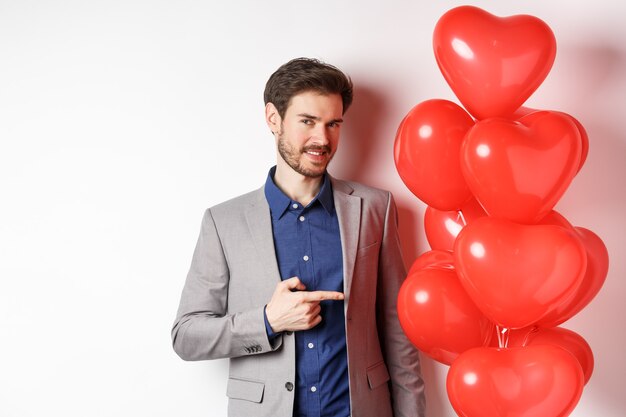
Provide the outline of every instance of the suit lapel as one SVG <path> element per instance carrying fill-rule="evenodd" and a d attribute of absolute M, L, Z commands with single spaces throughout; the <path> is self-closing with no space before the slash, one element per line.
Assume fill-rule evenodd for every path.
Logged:
<path fill-rule="evenodd" d="M 331 177 L 333 189 L 333 198 L 337 214 L 340 231 L 342 248 L 342 261 L 344 280 L 343 284 L 346 301 L 345 306 L 348 306 L 350 292 L 353 279 L 353 274 L 358 245 L 361 216 L 361 198 L 353 195 L 353 189 L 345 182 Z M 256 197 L 245 213 L 247 224 L 253 241 L 259 257 L 259 261 L 267 275 L 276 278 L 270 284 L 273 290 L 276 283 L 280 281 L 280 273 L 278 267 L 274 245 L 270 211 L 262 188 L 257 191 Z"/>
<path fill-rule="evenodd" d="M 270 210 L 264 195 L 263 187 L 257 191 L 257 197 L 253 203 L 249 206 L 245 214 L 248 227 L 259 257 L 259 261 L 268 277 L 275 277 L 275 281 L 271 282 L 272 290 L 278 281 L 280 283 L 280 275 L 277 263 L 274 244 Z"/>
<path fill-rule="evenodd" d="M 343 257 L 344 292 L 346 301 L 345 308 L 347 309 L 351 287 L 356 256 L 358 246 L 361 215 L 361 198 L 356 196 L 351 195 L 353 190 L 348 184 L 340 180 L 337 180 L 331 177 L 333 188 L 333 194 L 334 202 L 337 213 L 340 231 Z"/>

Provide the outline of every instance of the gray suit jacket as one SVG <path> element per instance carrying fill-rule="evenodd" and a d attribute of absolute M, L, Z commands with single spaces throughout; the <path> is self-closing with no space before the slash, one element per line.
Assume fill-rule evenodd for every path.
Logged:
<path fill-rule="evenodd" d="M 182 294 L 177 317 L 172 330 L 173 346 L 178 355 L 185 360 L 198 360 L 230 358 L 229 378 L 227 389 L 229 417 L 292 417 L 294 391 L 289 389 L 295 382 L 295 350 L 294 335 L 289 332 L 282 333 L 271 346 L 266 334 L 263 315 L 264 306 L 269 301 L 280 278 L 274 248 L 269 207 L 262 188 L 206 210 L 191 266 Z M 420 374 L 418 352 L 409 342 L 399 326 L 396 309 L 397 292 L 405 276 L 397 232 L 396 208 L 390 193 L 358 184 L 332 179 L 334 201 L 339 221 L 343 258 L 346 330 L 351 408 L 353 417 L 424 417 L 425 413 L 423 381 Z"/>

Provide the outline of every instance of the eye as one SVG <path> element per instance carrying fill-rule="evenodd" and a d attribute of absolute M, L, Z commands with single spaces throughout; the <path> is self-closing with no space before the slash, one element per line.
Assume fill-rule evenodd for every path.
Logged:
<path fill-rule="evenodd" d="M 337 122 L 330 122 L 328 125 L 328 127 L 333 128 L 337 128 L 341 125 Z"/>
<path fill-rule="evenodd" d="M 314 122 L 310 119 L 302 119 L 301 122 L 306 125 L 312 125 L 313 123 Z"/>

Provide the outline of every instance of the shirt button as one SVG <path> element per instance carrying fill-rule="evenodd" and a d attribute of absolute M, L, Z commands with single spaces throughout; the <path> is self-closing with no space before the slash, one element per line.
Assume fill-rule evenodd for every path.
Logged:
<path fill-rule="evenodd" d="M 314 344 L 310 342 L 307 346 L 308 346 L 308 348 L 312 349 L 314 348 Z"/>
<path fill-rule="evenodd" d="M 299 219 L 302 223 L 305 219 L 305 217 L 304 216 L 300 216 Z"/>
<path fill-rule="evenodd" d="M 294 387 L 292 383 L 291 382 L 287 382 L 285 385 L 285 387 L 287 390 L 288 391 L 292 391 Z"/>
<path fill-rule="evenodd" d="M 310 388 L 311 392 L 316 392 L 317 390 L 318 389 L 314 386 L 313 386 Z"/>
<path fill-rule="evenodd" d="M 291 206 L 295 209 L 297 209 L 299 207 L 298 204 L 294 204 Z"/>
<path fill-rule="evenodd" d="M 303 260 L 306 261 L 310 260 L 309 259 L 309 256 L 305 255 L 304 257 L 303 255 Z"/>

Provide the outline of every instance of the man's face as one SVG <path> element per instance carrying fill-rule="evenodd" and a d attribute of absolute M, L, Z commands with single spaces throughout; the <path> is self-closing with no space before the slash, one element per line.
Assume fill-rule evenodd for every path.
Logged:
<path fill-rule="evenodd" d="M 343 106 L 340 94 L 323 95 L 312 91 L 298 94 L 292 98 L 282 121 L 278 115 L 279 124 L 276 131 L 277 147 L 280 156 L 278 163 L 287 165 L 296 172 L 306 177 L 319 177 L 324 174 L 326 168 L 336 151 L 339 140 Z"/>

